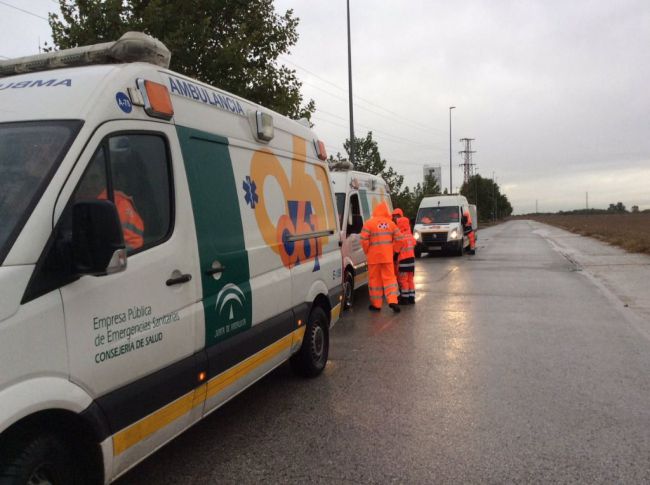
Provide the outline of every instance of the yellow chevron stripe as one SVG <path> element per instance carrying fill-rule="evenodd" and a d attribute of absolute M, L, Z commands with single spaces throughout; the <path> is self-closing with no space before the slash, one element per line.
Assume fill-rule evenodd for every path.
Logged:
<path fill-rule="evenodd" d="M 304 336 L 305 326 L 303 326 L 257 353 L 193 390 L 128 427 L 116 433 L 112 438 L 114 456 L 119 455 L 133 446 L 192 410 L 195 407 L 202 405 L 205 401 L 233 384 L 257 368 L 294 344 L 300 344 Z"/>

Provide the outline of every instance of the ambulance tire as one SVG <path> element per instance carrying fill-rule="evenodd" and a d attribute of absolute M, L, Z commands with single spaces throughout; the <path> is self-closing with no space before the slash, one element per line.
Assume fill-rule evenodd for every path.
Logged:
<path fill-rule="evenodd" d="M 418 259 L 422 257 L 422 249 L 416 246 L 414 250 L 415 256 Z"/>
<path fill-rule="evenodd" d="M 21 436 L 9 442 L 8 447 L 0 452 L 0 485 L 50 484 L 55 485 L 64 485 L 78 483 L 81 475 L 75 468 L 70 450 L 63 441 L 54 434 L 46 433 Z"/>
<path fill-rule="evenodd" d="M 290 362 L 293 371 L 300 376 L 312 378 L 318 376 L 324 369 L 328 360 L 329 346 L 329 323 L 325 311 L 319 306 L 313 308 L 309 317 L 306 327 L 302 345 L 299 351 L 291 357 Z"/>
<path fill-rule="evenodd" d="M 456 256 L 462 257 L 464 253 L 464 237 L 460 242 L 457 248 L 455 249 L 454 254 Z"/>
<path fill-rule="evenodd" d="M 344 275 L 343 284 L 343 310 L 347 310 L 351 308 L 353 304 L 354 298 L 354 275 L 348 270 L 346 270 Z"/>

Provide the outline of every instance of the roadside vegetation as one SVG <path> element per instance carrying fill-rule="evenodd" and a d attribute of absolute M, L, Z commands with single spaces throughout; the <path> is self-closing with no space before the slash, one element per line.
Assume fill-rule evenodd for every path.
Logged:
<path fill-rule="evenodd" d="M 594 211 L 590 213 L 586 211 L 582 213 L 534 214 L 519 217 L 534 220 L 559 227 L 585 236 L 589 236 L 620 247 L 631 252 L 650 254 L 650 211 L 628 213 L 611 211 Z"/>

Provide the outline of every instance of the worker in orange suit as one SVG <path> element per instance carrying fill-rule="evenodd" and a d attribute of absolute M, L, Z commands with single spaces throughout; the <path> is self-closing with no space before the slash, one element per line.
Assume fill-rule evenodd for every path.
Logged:
<path fill-rule="evenodd" d="M 114 203 L 117 209 L 123 232 L 124 239 L 127 249 L 133 251 L 142 247 L 144 243 L 144 224 L 142 219 L 136 210 L 132 198 L 118 190 L 114 190 Z M 97 198 L 100 199 L 107 199 L 107 193 L 104 189 Z"/>
<path fill-rule="evenodd" d="M 397 226 L 397 220 L 398 222 L 399 218 L 404 217 L 402 209 L 398 208 L 395 208 L 392 213 L 392 220 Z M 397 258 L 398 253 L 394 253 L 393 264 L 394 262 L 394 271 L 397 278 L 398 273 L 398 269 Z"/>
<path fill-rule="evenodd" d="M 471 215 L 468 208 L 464 209 L 463 217 L 464 231 L 465 235 L 469 238 L 470 244 L 469 254 L 475 254 L 475 247 L 476 241 L 475 232 L 473 228 L 472 220 Z"/>
<path fill-rule="evenodd" d="M 414 281 L 415 259 L 415 250 L 416 242 L 412 234 L 409 220 L 405 216 L 397 220 L 397 225 L 402 237 L 402 246 L 398 253 L 397 251 L 398 279 L 400 294 L 398 301 L 400 305 L 411 304 L 415 304 L 415 288 Z"/>
<path fill-rule="evenodd" d="M 393 222 L 397 225 L 397 220 L 398 222 L 399 218 L 404 217 L 404 215 L 402 209 L 398 208 L 395 208 L 392 213 L 392 218 Z"/>
<path fill-rule="evenodd" d="M 371 218 L 367 220 L 363 226 L 360 237 L 362 247 L 367 256 L 369 279 L 368 285 L 371 311 L 380 311 L 384 295 L 390 307 L 396 313 L 400 311 L 398 300 L 399 289 L 395 275 L 393 261 L 393 253 L 400 250 L 402 246 L 401 233 L 391 219 L 391 215 L 385 202 L 381 202 L 374 210 Z"/>

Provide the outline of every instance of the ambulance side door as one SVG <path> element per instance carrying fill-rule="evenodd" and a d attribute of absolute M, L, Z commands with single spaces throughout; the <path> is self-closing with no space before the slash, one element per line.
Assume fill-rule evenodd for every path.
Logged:
<path fill-rule="evenodd" d="M 113 444 L 113 474 L 120 472 L 171 438 L 201 416 L 203 401 L 197 375 L 202 369 L 203 332 L 197 243 L 185 174 L 174 128 L 168 124 L 132 121 L 104 123 L 95 133 L 74 170 L 56 208 L 66 217 L 66 211 L 74 202 L 96 198 L 113 198 L 118 210 L 128 250 L 126 271 L 106 276 L 83 276 L 61 288 L 66 323 L 71 379 L 91 393 L 108 422 Z"/>
<path fill-rule="evenodd" d="M 345 222 L 347 236 L 344 242 L 344 254 L 349 255 L 355 270 L 355 288 L 367 283 L 367 269 L 366 256 L 360 242 L 360 233 L 365 221 L 361 211 L 361 206 L 358 192 L 351 192 L 348 197 L 348 210 Z"/>

